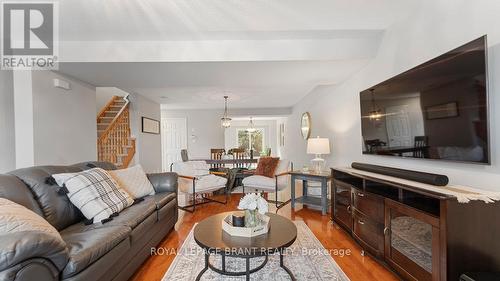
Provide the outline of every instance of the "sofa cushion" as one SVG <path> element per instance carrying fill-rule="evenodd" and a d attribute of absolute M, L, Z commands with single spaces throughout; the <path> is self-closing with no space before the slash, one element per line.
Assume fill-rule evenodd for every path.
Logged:
<path fill-rule="evenodd" d="M 153 226 L 157 223 L 158 219 L 157 211 L 156 210 L 152 213 L 142 221 L 135 227 L 132 230 L 130 237 L 131 246 L 133 247 L 138 243 L 146 243 L 154 233 L 153 234 L 151 230 L 155 227 Z"/>
<path fill-rule="evenodd" d="M 177 162 L 173 163 L 172 168 L 172 170 L 180 175 L 189 176 L 201 176 L 208 175 L 210 172 L 210 165 L 205 162 L 207 161 L 189 161 L 187 162 Z"/>
<path fill-rule="evenodd" d="M 275 178 L 266 177 L 261 175 L 253 175 L 255 176 L 251 176 L 244 178 L 242 182 L 245 187 L 261 187 L 272 188 L 274 189 L 276 184 L 275 179 Z"/>
<path fill-rule="evenodd" d="M 114 225 L 120 225 L 127 226 L 133 229 L 134 228 L 143 221 L 149 216 L 156 211 L 157 207 L 156 208 L 156 203 L 152 197 L 150 196 L 144 198 L 144 200 L 134 204 L 121 212 L 110 222 L 105 224 Z"/>
<path fill-rule="evenodd" d="M 52 176 L 59 186 L 66 188 L 68 197 L 73 204 L 78 207 L 85 217 L 95 223 L 104 222 L 110 218 L 133 204 L 133 200 L 127 192 L 119 186 L 117 182 L 113 179 L 109 173 L 100 168 L 94 168 L 89 170 L 73 173 L 54 174 Z"/>
<path fill-rule="evenodd" d="M 62 273 L 62 277 L 65 278 L 75 275 L 96 261 L 110 251 L 122 241 L 128 238 L 131 232 L 131 228 L 126 226 L 116 225 L 101 225 L 97 224 L 89 225 L 84 225 L 82 222 L 62 230 L 61 235 L 69 250 L 69 260 Z"/>
<path fill-rule="evenodd" d="M 146 198 L 151 198 L 155 201 L 157 210 L 161 209 L 163 207 L 171 201 L 177 198 L 177 194 L 172 192 L 173 193 L 162 193 L 156 194 Z"/>
<path fill-rule="evenodd" d="M 51 261 L 58 269 L 62 269 L 66 263 L 68 258 L 68 254 L 65 243 L 57 230 L 39 215 L 23 206 L 4 198 L 0 198 L 0 271 L 16 264 L 30 258 L 42 257 Z"/>
<path fill-rule="evenodd" d="M 0 175 L 0 198 L 5 198 L 17 203 L 31 210 L 39 215 L 43 217 L 43 213 L 29 188 L 20 179 L 15 176 L 11 175 Z"/>
<path fill-rule="evenodd" d="M 76 274 L 70 277 L 62 277 L 62 274 L 59 274 L 60 277 L 53 280 L 54 281 L 59 281 L 57 280 L 66 281 L 116 281 L 120 280 L 124 281 L 127 279 L 115 279 L 117 272 L 127 271 L 130 270 L 128 263 L 123 264 L 123 260 L 129 260 L 136 254 L 131 252 L 132 250 L 129 239 L 125 239 L 119 243 L 108 252 L 97 260 Z M 135 266 L 131 266 L 133 271 L 140 266 L 136 265 Z"/>
<path fill-rule="evenodd" d="M 222 177 L 211 174 L 208 175 L 198 176 L 195 181 L 196 183 L 196 193 L 203 192 L 209 192 L 217 190 L 225 187 L 227 182 L 227 178 Z M 179 188 L 182 192 L 187 193 L 193 193 L 192 180 L 187 179 L 183 178 L 179 178 Z"/>
<path fill-rule="evenodd" d="M 117 181 L 120 186 L 124 189 L 131 195 L 133 199 L 145 197 L 146 196 L 155 194 L 153 187 L 146 174 L 140 165 L 137 165 L 129 168 L 111 171 L 108 171 L 111 176 Z"/>
<path fill-rule="evenodd" d="M 267 177 L 260 175 L 253 175 L 243 179 L 242 184 L 246 187 L 252 187 L 257 188 L 260 190 L 265 190 L 270 191 L 275 190 L 276 181 L 276 177 Z M 277 178 L 278 190 L 282 190 L 286 188 L 290 185 L 290 175 L 282 175 Z M 276 169 L 275 174 L 279 174 L 287 172 L 290 170 L 290 161 L 286 160 L 280 160 Z"/>
<path fill-rule="evenodd" d="M 157 211 L 158 213 L 157 219 L 161 222 L 165 220 L 169 220 L 174 219 L 177 221 L 178 211 L 178 205 L 177 200 L 170 200 L 166 205 L 162 206 L 162 208 Z"/>
<path fill-rule="evenodd" d="M 58 194 L 59 186 L 45 182 L 52 174 L 63 173 L 69 173 L 78 172 L 81 170 L 77 167 L 65 166 L 38 166 L 40 167 L 24 168 L 8 173 L 19 178 L 28 186 L 43 212 L 43 215 L 46 220 L 58 230 L 61 230 L 82 220 L 83 217 L 80 211 L 70 202 L 69 198 L 65 195 Z"/>

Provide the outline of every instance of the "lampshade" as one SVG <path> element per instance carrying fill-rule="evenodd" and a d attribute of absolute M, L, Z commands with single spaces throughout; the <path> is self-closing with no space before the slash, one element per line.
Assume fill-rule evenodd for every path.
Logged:
<path fill-rule="evenodd" d="M 316 138 L 312 138 L 308 139 L 307 148 L 307 154 L 330 154 L 330 146 L 329 139 L 327 138 L 322 138 L 318 137 Z"/>

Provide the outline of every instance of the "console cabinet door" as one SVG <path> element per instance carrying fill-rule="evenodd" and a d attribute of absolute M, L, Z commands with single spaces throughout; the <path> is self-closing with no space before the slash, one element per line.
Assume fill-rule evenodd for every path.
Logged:
<path fill-rule="evenodd" d="M 385 240 L 385 260 L 397 270 L 405 279 L 423 281 L 429 280 L 436 281 L 440 281 L 439 246 L 439 218 L 395 201 L 389 199 L 385 199 L 385 226 L 384 230 Z"/>
<path fill-rule="evenodd" d="M 354 209 L 353 214 L 353 234 L 354 236 L 362 246 L 363 249 L 367 250 L 376 256 L 380 257 L 384 257 L 384 240 L 383 229 L 384 225 L 373 220 Z"/>
<path fill-rule="evenodd" d="M 351 186 L 347 184 L 340 181 L 334 181 L 334 198 L 333 211 L 333 215 L 337 222 L 347 229 L 350 232 L 352 229 L 352 225 L 351 202 Z"/>

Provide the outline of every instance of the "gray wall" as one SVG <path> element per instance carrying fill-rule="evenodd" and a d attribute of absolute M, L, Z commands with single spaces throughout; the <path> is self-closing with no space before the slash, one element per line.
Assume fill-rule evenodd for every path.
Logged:
<path fill-rule="evenodd" d="M 141 120 L 143 116 L 149 118 L 161 121 L 161 113 L 160 104 L 154 102 L 138 94 L 130 94 L 129 99 L 131 103 L 130 105 L 131 117 L 131 125 L 132 137 L 136 137 L 136 154 L 134 157 L 134 163 L 139 164 L 140 163 L 144 170 L 149 173 L 162 171 L 161 140 L 161 135 L 142 133 L 142 127 Z"/>
<path fill-rule="evenodd" d="M 15 159 L 15 133 L 14 110 L 14 101 L 13 78 L 13 72 L 6 70 L 0 70 L 0 174 L 15 169 L 16 162 Z"/>
<path fill-rule="evenodd" d="M 14 122 L 14 108 L 7 106 L 14 103 L 12 95 L 4 94 L 14 87 L 8 78 L 10 74 L 2 70 L 0 74 L 1 96 L 0 144 L 6 143 L 0 149 L 6 148 L 6 153 L 2 152 L 0 160 L 0 172 L 35 165 L 61 165 L 97 159 L 97 140 L 96 117 L 98 105 L 95 87 L 78 80 L 49 71 L 27 71 L 18 73 L 18 79 L 14 79 L 16 89 L 32 102 L 32 106 L 26 106 L 25 101 L 19 101 L 20 115 L 20 120 Z M 141 133 L 141 116 L 161 120 L 161 114 L 160 105 L 140 95 L 131 95 L 131 124 L 132 134 L 137 140 L 137 151 L 133 162 L 141 164 L 147 172 L 161 171 L 161 136 Z M 19 152 L 15 153 L 15 127 L 21 128 L 32 137 L 32 142 L 24 141 L 24 134 L 20 135 L 19 142 Z M 65 90 L 53 87 L 53 78 L 57 78 L 67 81 L 71 84 L 71 90 Z M 117 89 L 110 94 L 114 95 L 125 92 Z"/>
<path fill-rule="evenodd" d="M 95 87 L 77 80 L 62 76 L 50 71 L 32 71 L 33 107 L 34 147 L 34 165 L 58 165 L 71 164 L 83 161 L 96 160 L 97 156 L 96 144 L 97 136 L 96 122 Z M 71 91 L 53 87 L 53 78 L 59 78 L 71 83 Z"/>
<path fill-rule="evenodd" d="M 498 21 L 499 4 L 478 5 L 476 1 L 460 1 L 460 6 L 451 0 L 448 4 L 437 5 L 432 1 L 422 3 L 422 8 L 415 11 L 412 16 L 392 26 L 385 32 L 378 53 L 368 66 L 339 85 L 319 86 L 294 108 L 294 112 L 288 121 L 287 147 L 286 154 L 298 165 L 309 162 L 312 157 L 306 154 L 306 142 L 301 139 L 299 127 L 301 114 L 305 111 L 310 111 L 312 116 L 312 136 L 318 135 L 330 138 L 333 148 L 332 153 L 326 159 L 329 166 L 347 166 L 354 161 L 358 161 L 413 170 L 447 174 L 451 183 L 498 191 L 500 178 L 500 149 L 496 148 L 500 140 L 499 118 L 500 100 L 498 93 L 500 89 L 500 29 L 493 23 Z M 489 98 L 490 110 L 490 134 L 492 165 L 465 164 L 437 161 L 378 156 L 362 155 L 361 126 L 360 117 L 359 92 L 472 40 L 484 35 L 488 35 Z"/>

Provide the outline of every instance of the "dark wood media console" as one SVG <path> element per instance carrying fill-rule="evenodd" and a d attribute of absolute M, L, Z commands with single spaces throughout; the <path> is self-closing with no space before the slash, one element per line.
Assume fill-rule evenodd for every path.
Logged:
<path fill-rule="evenodd" d="M 459 203 L 455 197 L 449 195 L 420 188 L 420 183 L 410 184 L 391 177 L 380 178 L 362 175 L 351 169 L 332 169 L 332 220 L 348 232 L 361 246 L 364 250 L 390 266 L 406 280 L 431 280 L 435 281 L 458 280 L 461 274 L 466 272 L 485 271 L 489 272 L 500 271 L 500 203 L 486 203 L 482 201 L 471 201 L 467 203 Z"/>

